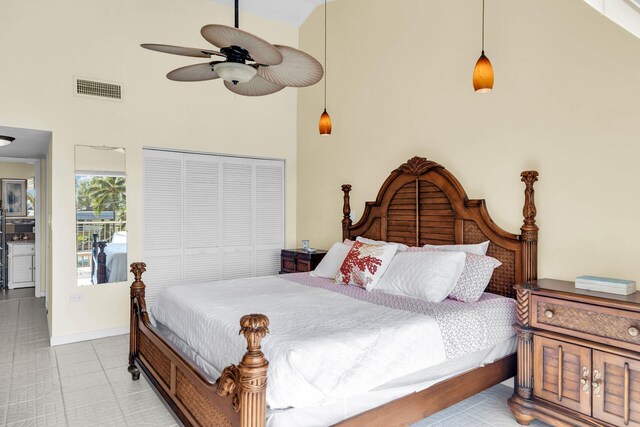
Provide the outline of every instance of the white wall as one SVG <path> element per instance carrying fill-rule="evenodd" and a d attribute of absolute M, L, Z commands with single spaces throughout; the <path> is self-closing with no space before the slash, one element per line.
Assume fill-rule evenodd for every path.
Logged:
<path fill-rule="evenodd" d="M 33 164 L 10 162 L 0 162 L 0 179 L 7 178 L 27 179 L 30 178 L 35 177 L 35 167 Z"/>
<path fill-rule="evenodd" d="M 2 125 L 53 131 L 51 152 L 52 276 L 50 299 L 53 343 L 126 330 L 128 323 L 128 283 L 78 288 L 75 280 L 74 145 L 120 146 L 126 148 L 128 227 L 130 235 L 129 261 L 141 261 L 141 184 L 142 147 L 156 147 L 279 158 L 287 160 L 287 239 L 290 244 L 296 240 L 296 90 L 290 89 L 267 97 L 244 98 L 227 91 L 220 82 L 178 83 L 167 80 L 164 74 L 177 67 L 207 61 L 199 59 L 159 54 L 142 49 L 138 44 L 148 42 L 209 47 L 199 33 L 200 27 L 210 23 L 233 24 L 233 10 L 205 0 L 116 0 L 108 2 L 93 0 L 79 2 L 70 0 L 38 1 L 5 0 L 0 5 L 0 15 L 10 18 L 0 28 L 0 56 L 11 59 L 10 65 L 0 67 L 1 94 L 0 114 Z M 73 75 L 116 82 L 123 84 L 124 102 L 96 100 L 73 96 Z M 297 46 L 298 32 L 295 28 L 243 14 L 241 21 L 243 28 L 275 43 Z M 80 296 L 81 302 L 70 303 L 71 296 Z"/>
<path fill-rule="evenodd" d="M 322 108 L 322 85 L 299 94 L 298 185 L 298 238 L 311 240 L 315 247 L 327 247 L 341 237 L 342 199 L 340 184 L 353 183 L 352 203 L 358 219 L 366 200 L 374 200 L 380 186 L 392 170 L 414 155 L 425 156 L 444 165 L 459 179 L 471 198 L 485 198 L 495 223 L 517 234 L 522 223 L 523 187 L 519 175 L 522 170 L 537 169 L 541 176 L 535 190 L 540 231 L 539 276 L 571 280 L 584 273 L 640 280 L 638 241 L 640 237 L 638 178 L 640 100 L 640 40 L 599 14 L 582 0 L 491 0 L 486 2 L 486 52 L 495 67 L 495 90 L 485 96 L 472 92 L 472 70 L 480 54 L 481 2 L 477 0 L 435 1 L 343 0 L 329 3 L 328 109 L 335 129 L 331 137 L 320 137 L 316 128 Z M 323 10 L 319 7 L 300 30 L 300 48 L 323 57 Z"/>

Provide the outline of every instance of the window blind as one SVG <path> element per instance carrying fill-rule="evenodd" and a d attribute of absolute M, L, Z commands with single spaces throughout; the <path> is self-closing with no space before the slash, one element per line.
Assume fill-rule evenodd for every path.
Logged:
<path fill-rule="evenodd" d="M 148 270 L 145 276 L 147 302 L 150 306 L 159 292 L 168 285 L 277 274 L 279 267 L 279 253 L 284 244 L 284 161 L 172 152 L 144 149 L 143 190 L 143 257 Z"/>

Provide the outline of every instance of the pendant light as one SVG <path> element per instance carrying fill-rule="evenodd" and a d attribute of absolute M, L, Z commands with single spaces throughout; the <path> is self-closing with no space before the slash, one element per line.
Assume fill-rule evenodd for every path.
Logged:
<path fill-rule="evenodd" d="M 478 93 L 487 93 L 492 90 L 494 82 L 494 73 L 490 60 L 485 56 L 484 47 L 485 27 L 484 23 L 485 19 L 485 0 L 483 0 L 482 9 L 482 52 L 480 57 L 476 63 L 473 74 L 473 82 L 474 90 Z"/>
<path fill-rule="evenodd" d="M 325 0 L 324 5 L 324 110 L 320 117 L 319 124 L 319 129 L 320 135 L 330 135 L 332 130 L 332 126 L 331 119 L 326 109 L 327 87 L 327 20 L 327 0 Z"/>

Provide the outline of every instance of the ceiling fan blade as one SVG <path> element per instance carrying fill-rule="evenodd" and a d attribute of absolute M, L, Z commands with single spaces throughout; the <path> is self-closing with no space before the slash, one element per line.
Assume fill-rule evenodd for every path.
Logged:
<path fill-rule="evenodd" d="M 220 52 L 204 49 L 192 48 L 169 45 L 157 44 L 141 44 L 140 46 L 147 49 L 159 52 L 177 55 L 193 57 L 209 58 L 214 55 L 217 56 L 227 57 Z"/>
<path fill-rule="evenodd" d="M 270 82 L 280 85 L 295 87 L 301 87 L 313 85 L 322 79 L 324 72 L 322 65 L 314 58 L 310 55 L 300 50 L 288 46 L 274 45 L 283 54 L 283 60 L 279 65 L 259 66 L 257 71 L 259 76 Z"/>
<path fill-rule="evenodd" d="M 212 24 L 204 26 L 201 30 L 202 36 L 209 42 L 215 46 L 222 48 L 234 46 L 238 46 L 248 51 L 253 60 L 259 63 L 267 65 L 276 65 L 282 63 L 283 57 L 281 53 L 275 46 L 260 38 L 242 30 L 224 25 Z"/>
<path fill-rule="evenodd" d="M 231 91 L 237 94 L 245 96 L 259 96 L 268 95 L 279 91 L 285 88 L 285 86 L 272 83 L 263 79 L 258 75 L 248 82 L 244 83 L 239 83 L 235 85 L 232 82 L 224 81 L 225 86 Z"/>
<path fill-rule="evenodd" d="M 171 80 L 185 82 L 202 81 L 211 80 L 219 78 L 219 75 L 212 69 L 212 65 L 208 62 L 203 64 L 199 64 L 182 67 L 169 72 L 166 77 Z"/>

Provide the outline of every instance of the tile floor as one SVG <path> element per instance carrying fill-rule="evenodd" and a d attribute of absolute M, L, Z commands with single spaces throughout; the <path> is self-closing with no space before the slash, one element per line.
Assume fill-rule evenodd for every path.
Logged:
<path fill-rule="evenodd" d="M 128 336 L 120 336 L 54 347 L 49 346 L 47 322 L 43 298 L 33 298 L 33 290 L 0 291 L 0 425 L 13 426 L 160 426 L 175 426 L 179 425 L 143 375 L 139 381 L 133 382 L 127 371 Z"/>
<path fill-rule="evenodd" d="M 124 335 L 55 347 L 49 347 L 47 321 L 43 298 L 34 298 L 33 289 L 0 291 L 0 426 L 147 426 L 160 427 L 181 425 L 142 374 L 139 381 L 133 382 L 127 371 L 128 336 Z M 509 387 L 498 385 L 417 423 L 413 427 L 444 426 L 458 427 L 517 426 L 505 402 L 512 392 Z M 546 425 L 535 421 L 532 426 L 542 427 Z"/>

